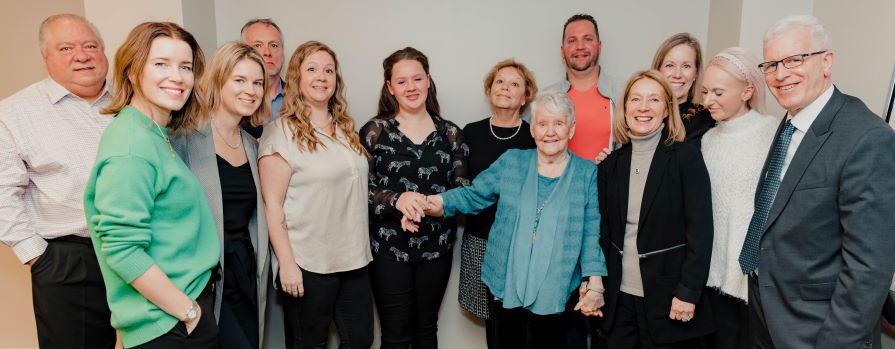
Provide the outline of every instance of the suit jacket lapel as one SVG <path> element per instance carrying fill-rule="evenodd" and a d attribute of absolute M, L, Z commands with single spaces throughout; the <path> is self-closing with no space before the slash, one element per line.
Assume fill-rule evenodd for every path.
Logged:
<path fill-rule="evenodd" d="M 209 123 L 195 132 L 188 137 L 188 144 L 189 166 L 207 194 L 209 207 L 215 220 L 216 225 L 221 241 L 221 247 L 223 252 L 223 212 L 221 186 L 211 128 Z"/>
<path fill-rule="evenodd" d="M 812 162 L 817 154 L 832 132 L 831 125 L 844 103 L 845 99 L 838 89 L 834 89 L 833 95 L 805 134 L 794 155 L 783 177 L 768 216 L 764 229 L 767 230 L 779 216 L 808 167 Z"/>
<path fill-rule="evenodd" d="M 664 141 L 666 135 L 663 131 L 662 138 L 657 146 L 651 162 L 649 171 L 645 185 L 638 224 L 640 227 L 647 217 L 650 208 L 660 187 L 664 173 L 667 168 L 667 163 L 670 158 L 668 152 L 672 150 Z"/>
<path fill-rule="evenodd" d="M 614 177 L 617 178 L 617 182 L 611 184 L 615 194 L 613 199 L 620 204 L 614 205 L 616 209 L 614 213 L 617 217 L 617 222 L 621 222 L 622 227 L 616 231 L 622 232 L 622 235 L 617 237 L 620 244 L 619 247 L 622 247 L 624 235 L 624 224 L 627 218 L 628 194 L 630 183 L 631 150 L 631 146 L 629 145 L 617 150 L 620 152 L 616 162 L 615 168 L 613 169 Z"/>

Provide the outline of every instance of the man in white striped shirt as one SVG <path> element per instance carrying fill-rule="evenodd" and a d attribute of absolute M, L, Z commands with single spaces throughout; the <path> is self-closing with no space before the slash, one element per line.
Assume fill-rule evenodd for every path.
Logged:
<path fill-rule="evenodd" d="M 96 28 L 81 16 L 67 14 L 50 16 L 40 26 L 39 37 L 40 48 L 49 77 L 31 85 L 0 102 L 0 241 L 11 247 L 20 261 L 31 268 L 33 302 L 40 348 L 112 348 L 115 344 L 115 332 L 110 323 L 110 315 L 97 259 L 88 234 L 83 207 L 84 186 L 88 178 L 102 133 L 113 117 L 100 115 L 98 111 L 109 101 L 110 96 L 105 79 L 108 67 L 102 40 Z"/>

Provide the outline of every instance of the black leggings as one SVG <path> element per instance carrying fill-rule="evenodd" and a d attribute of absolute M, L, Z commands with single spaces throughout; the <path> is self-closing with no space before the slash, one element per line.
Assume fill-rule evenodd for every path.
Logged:
<path fill-rule="evenodd" d="M 447 285 L 451 270 L 452 257 L 449 253 L 447 256 L 429 261 L 415 262 L 399 262 L 391 260 L 386 257 L 376 256 L 370 266 L 370 278 L 381 327 L 381 349 L 402 348 L 426 349 L 438 347 L 437 334 L 438 313 Z"/>

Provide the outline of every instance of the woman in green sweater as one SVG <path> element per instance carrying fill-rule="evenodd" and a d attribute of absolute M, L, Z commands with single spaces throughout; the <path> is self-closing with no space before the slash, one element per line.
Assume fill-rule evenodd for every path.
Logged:
<path fill-rule="evenodd" d="M 220 244 L 214 221 L 201 185 L 170 145 L 169 130 L 195 128 L 198 104 L 192 92 L 195 77 L 201 75 L 204 64 L 203 55 L 194 37 L 176 24 L 164 22 L 147 22 L 136 26 L 116 53 L 114 74 L 115 96 L 103 113 L 117 115 L 103 134 L 94 166 L 85 191 L 85 212 L 106 287 L 112 323 L 127 348 L 214 348 L 218 346 L 218 331 L 212 312 L 214 296 L 211 279 L 220 257 Z"/>

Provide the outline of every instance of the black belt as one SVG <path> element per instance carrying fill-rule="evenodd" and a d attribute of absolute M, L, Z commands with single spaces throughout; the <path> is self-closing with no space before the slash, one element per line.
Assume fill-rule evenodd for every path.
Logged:
<path fill-rule="evenodd" d="M 48 242 L 63 242 L 76 243 L 84 245 L 91 247 L 93 246 L 92 240 L 90 238 L 72 235 L 65 235 L 67 236 L 62 236 L 48 240 Z"/>

